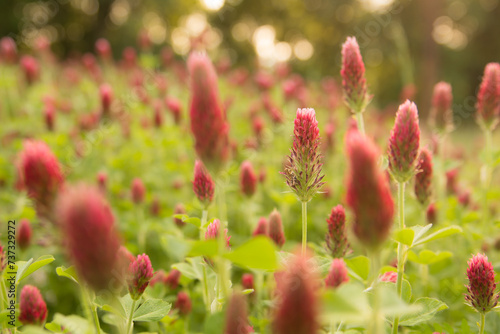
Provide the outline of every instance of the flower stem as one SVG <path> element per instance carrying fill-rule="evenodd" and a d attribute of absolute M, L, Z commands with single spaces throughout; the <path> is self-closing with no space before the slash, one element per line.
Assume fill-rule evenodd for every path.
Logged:
<path fill-rule="evenodd" d="M 203 266 L 203 297 L 207 312 L 210 312 L 209 296 L 208 287 L 208 280 L 206 271 L 206 267 L 205 265 L 201 265 Z"/>
<path fill-rule="evenodd" d="M 127 322 L 126 331 L 127 334 L 130 333 L 130 334 L 133 333 L 133 321 L 132 323 L 133 315 L 135 310 L 135 306 L 137 301 L 135 300 L 133 300 L 130 311 L 129 317 Z"/>
<path fill-rule="evenodd" d="M 479 334 L 483 334 L 484 333 L 485 321 L 485 315 L 484 313 L 480 313 L 481 318 L 480 319 L 480 327 Z"/>
<path fill-rule="evenodd" d="M 491 181 L 492 167 L 492 154 L 491 150 L 492 146 L 492 133 L 490 129 L 484 130 L 485 140 L 485 147 L 486 161 L 482 168 L 481 173 L 481 179 L 483 187 L 482 215 L 483 223 L 483 231 L 487 232 L 489 216 L 488 197 L 489 185 Z"/>
<path fill-rule="evenodd" d="M 307 246 L 307 202 L 303 201 L 302 204 L 302 255 L 305 255 Z"/>
<path fill-rule="evenodd" d="M 398 259 L 397 276 L 396 288 L 398 296 L 401 297 L 402 293 L 402 283 L 404 274 L 405 258 L 406 247 L 402 243 L 398 243 L 398 247 L 397 258 Z M 405 183 L 401 181 L 398 185 L 398 198 L 399 220 L 399 229 L 405 229 L 404 205 L 404 201 Z M 394 320 L 392 332 L 394 334 L 398 334 L 399 316 L 395 316 Z"/>
<path fill-rule="evenodd" d="M 87 288 L 83 287 L 81 289 L 82 295 L 83 305 L 88 318 L 92 318 L 93 321 L 95 326 L 96 332 L 97 334 L 101 334 L 99 321 L 97 313 L 97 308 L 94 304 L 92 300 L 91 296 Z"/>
<path fill-rule="evenodd" d="M 200 240 L 204 240 L 205 231 L 205 227 L 204 227 L 206 224 L 208 216 L 208 210 L 203 208 L 202 215 L 200 226 Z"/>
<path fill-rule="evenodd" d="M 365 133 L 365 129 L 364 125 L 363 112 L 361 111 L 356 113 L 356 117 L 357 121 L 358 129 L 364 136 Z"/>
<path fill-rule="evenodd" d="M 370 283 L 373 290 L 372 295 L 372 316 L 368 324 L 367 333 L 370 334 L 382 334 L 383 332 L 380 311 L 380 297 L 377 285 L 377 279 L 380 268 L 380 253 L 377 251 L 370 251 L 371 265 L 371 276 Z"/>

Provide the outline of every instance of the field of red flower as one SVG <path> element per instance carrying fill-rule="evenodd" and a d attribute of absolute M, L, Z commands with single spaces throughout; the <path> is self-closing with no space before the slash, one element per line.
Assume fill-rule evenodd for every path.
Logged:
<path fill-rule="evenodd" d="M 126 48 L 120 60 L 111 58 L 111 47 L 105 39 L 97 40 L 95 52 L 59 61 L 43 43 L 32 55 L 18 53 L 15 42 L 7 36 L 0 41 L 0 144 L 0 237 L 0 322 L 3 333 L 195 333 L 216 334 L 273 333 L 277 334 L 350 333 L 500 333 L 495 270 L 500 270 L 497 202 L 500 196 L 493 173 L 500 161 L 493 134 L 500 116 L 500 64 L 487 63 L 477 96 L 474 132 L 453 119 L 453 83 L 439 82 L 435 87 L 429 119 L 421 117 L 409 91 L 389 112 L 381 112 L 369 104 L 373 98 L 356 38 L 348 37 L 341 50 L 342 62 L 338 77 L 309 82 L 282 63 L 271 71 L 234 68 L 225 60 L 214 62 L 204 52 L 192 51 L 186 59 L 176 58 L 167 46 L 159 55 L 144 49 Z"/>

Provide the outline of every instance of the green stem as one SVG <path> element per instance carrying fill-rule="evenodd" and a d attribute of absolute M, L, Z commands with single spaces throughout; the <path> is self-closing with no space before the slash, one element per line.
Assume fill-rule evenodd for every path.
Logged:
<path fill-rule="evenodd" d="M 356 117 L 357 121 L 358 129 L 362 134 L 365 134 L 365 129 L 364 124 L 363 113 L 364 112 L 360 111 L 356 113 Z"/>
<path fill-rule="evenodd" d="M 481 318 L 480 319 L 480 327 L 479 334 L 483 334 L 484 333 L 485 321 L 485 315 L 484 313 L 480 313 Z"/>
<path fill-rule="evenodd" d="M 137 301 L 135 300 L 133 300 L 131 307 L 130 313 L 129 316 L 127 323 L 126 330 L 127 334 L 130 333 L 130 334 L 133 333 L 133 321 L 132 323 L 133 315 L 135 310 L 135 306 Z"/>
<path fill-rule="evenodd" d="M 92 314 L 96 329 L 96 333 L 99 334 L 101 333 L 100 328 L 99 320 L 97 312 L 97 306 L 95 306 L 91 301 L 91 310 Z"/>
<path fill-rule="evenodd" d="M 204 227 L 207 221 L 208 215 L 208 210 L 203 208 L 202 215 L 200 226 L 200 240 L 204 240 L 205 231 L 205 227 Z"/>
<path fill-rule="evenodd" d="M 492 131 L 488 129 L 484 130 L 485 138 L 485 147 L 486 161 L 484 165 L 483 164 L 481 179 L 483 186 L 482 216 L 483 220 L 483 231 L 487 232 L 489 216 L 488 197 L 489 185 L 491 181 L 492 168 L 491 170 L 492 158 L 491 150 L 492 144 Z"/>
<path fill-rule="evenodd" d="M 208 286 L 208 282 L 206 270 L 206 266 L 205 265 L 201 265 L 203 266 L 203 297 L 207 312 L 210 312 L 209 295 Z"/>
<path fill-rule="evenodd" d="M 146 242 L 147 232 L 148 228 L 147 223 L 143 218 L 144 218 L 142 207 L 137 205 L 135 209 L 136 217 L 136 222 L 139 226 L 138 241 L 140 251 L 145 252 L 146 252 Z"/>
<path fill-rule="evenodd" d="M 303 201 L 302 204 L 302 255 L 305 255 L 307 247 L 307 202 Z"/>
<path fill-rule="evenodd" d="M 368 327 L 367 334 L 383 334 L 383 323 L 381 322 L 380 307 L 380 297 L 377 285 L 377 279 L 380 268 L 380 255 L 378 251 L 372 251 L 370 254 L 372 267 L 371 278 L 372 295 L 372 314 L 370 322 L 368 323 Z"/>
<path fill-rule="evenodd" d="M 264 309 L 262 301 L 263 285 L 264 278 L 264 274 L 262 271 L 258 270 L 256 272 L 256 278 L 257 306 L 256 308 L 258 317 L 260 317 L 259 321 L 260 327 L 260 332 L 263 333 L 264 331 L 264 324 L 262 320 L 264 316 L 263 311 L 264 313 Z"/>
<path fill-rule="evenodd" d="M 398 243 L 398 249 L 397 256 L 398 262 L 396 287 L 398 296 L 401 297 L 402 293 L 402 285 L 404 273 L 406 247 L 402 243 Z M 398 184 L 398 198 L 399 220 L 399 229 L 405 229 L 404 200 L 405 184 L 406 183 L 402 182 Z M 399 316 L 396 316 L 394 320 L 392 332 L 394 334 L 398 334 Z"/>
<path fill-rule="evenodd" d="M 97 308 L 94 304 L 90 294 L 86 287 L 82 287 L 81 289 L 82 299 L 84 310 L 88 319 L 92 322 L 94 322 L 96 333 L 99 334 L 101 333 L 99 321 L 97 313 Z"/>

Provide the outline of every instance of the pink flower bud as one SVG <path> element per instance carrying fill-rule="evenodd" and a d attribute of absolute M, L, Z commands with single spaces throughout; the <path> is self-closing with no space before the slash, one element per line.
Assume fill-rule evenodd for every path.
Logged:
<path fill-rule="evenodd" d="M 430 115 L 430 123 L 432 127 L 439 131 L 444 133 L 449 132 L 453 129 L 453 114 L 452 105 L 453 99 L 452 92 L 452 88 L 450 84 L 446 82 L 438 82 L 434 87 L 432 102 L 432 107 Z"/>
<path fill-rule="evenodd" d="M 319 313 L 319 302 L 317 294 L 317 281 L 314 275 L 315 270 L 309 265 L 307 256 L 296 255 L 287 266 L 286 270 L 279 278 L 279 284 L 277 284 L 277 292 L 278 300 L 273 322 L 273 333 L 280 334 L 309 334 L 316 333 L 319 328 L 319 321 L 318 317 Z"/>
<path fill-rule="evenodd" d="M 258 222 L 257 225 L 252 234 L 253 237 L 260 235 L 268 236 L 268 222 L 266 218 L 265 217 L 261 217 Z"/>
<path fill-rule="evenodd" d="M 181 273 L 180 271 L 176 269 L 172 269 L 165 279 L 165 283 L 171 290 L 175 290 L 179 286 L 180 276 L 181 278 Z"/>
<path fill-rule="evenodd" d="M 137 300 L 141 297 L 148 285 L 150 280 L 153 276 L 153 270 L 150 259 L 147 254 L 141 254 L 143 255 L 138 255 L 136 259 L 130 264 L 129 269 L 129 273 L 128 288 L 130 295 L 133 300 Z"/>
<path fill-rule="evenodd" d="M 243 274 L 241 279 L 241 283 L 244 289 L 253 289 L 255 288 L 254 283 L 254 279 L 253 275 L 249 273 L 244 273 L 246 274 Z"/>
<path fill-rule="evenodd" d="M 454 168 L 454 169 L 447 171 L 445 175 L 446 177 L 446 190 L 448 195 L 456 195 L 459 193 L 458 180 L 459 169 L 458 168 Z"/>
<path fill-rule="evenodd" d="M 97 183 L 100 190 L 104 193 L 106 192 L 107 186 L 107 178 L 108 178 L 106 173 L 102 171 L 99 171 L 97 175 Z"/>
<path fill-rule="evenodd" d="M 415 194 L 418 200 L 422 204 L 427 203 L 432 193 L 431 183 L 432 181 L 433 173 L 432 156 L 429 150 L 425 148 L 421 149 L 417 164 L 417 173 L 415 176 Z"/>
<path fill-rule="evenodd" d="M 172 114 L 173 115 L 175 124 L 179 125 L 182 119 L 182 105 L 180 101 L 176 98 L 172 97 L 168 97 L 165 99 L 165 103 L 168 109 Z"/>
<path fill-rule="evenodd" d="M 294 123 L 294 139 L 292 148 L 288 157 L 288 166 L 281 174 L 285 176 L 287 184 L 295 193 L 301 202 L 308 202 L 323 185 L 323 181 L 321 155 L 319 151 L 320 138 L 318 126 L 314 109 L 305 109 L 298 109 Z"/>
<path fill-rule="evenodd" d="M 18 176 L 21 183 L 27 190 L 29 196 L 34 200 L 36 206 L 37 214 L 42 217 L 47 218 L 51 216 L 54 202 L 59 191 L 63 184 L 64 179 L 57 159 L 46 144 L 41 141 L 28 140 L 24 142 L 24 150 L 19 154 L 18 172 Z"/>
<path fill-rule="evenodd" d="M 330 215 L 327 219 L 328 228 L 328 232 L 326 236 L 326 244 L 329 251 L 331 255 L 335 258 L 340 258 L 344 257 L 349 249 L 349 243 L 347 237 L 345 226 L 345 210 L 342 205 L 338 205 L 332 209 Z"/>
<path fill-rule="evenodd" d="M 174 305 L 174 308 L 178 310 L 179 314 L 182 316 L 186 316 L 191 312 L 192 306 L 191 300 L 189 296 L 186 292 L 181 291 L 177 294 L 177 298 Z"/>
<path fill-rule="evenodd" d="M 17 47 L 15 41 L 10 37 L 7 36 L 0 39 L 0 56 L 2 60 L 6 62 L 11 64 L 15 63 L 17 56 Z"/>
<path fill-rule="evenodd" d="M 20 307 L 19 321 L 24 325 L 43 325 L 46 319 L 47 315 L 47 307 L 45 302 L 38 288 L 30 285 L 27 285 L 22 288 L 20 299 Z"/>
<path fill-rule="evenodd" d="M 186 211 L 182 203 L 177 203 L 174 210 L 174 215 L 182 214 L 186 214 Z M 179 227 L 183 227 L 186 223 L 181 220 L 183 219 L 178 218 L 174 218 L 174 223 Z"/>
<path fill-rule="evenodd" d="M 220 222 L 218 219 L 214 219 L 213 222 L 208 225 L 205 234 L 205 238 L 206 240 L 213 239 L 217 239 L 219 231 L 220 226 Z M 228 230 L 224 228 L 224 237 L 226 241 L 226 245 L 228 249 L 230 246 L 230 241 L 231 237 L 229 236 L 228 235 Z"/>
<path fill-rule="evenodd" d="M 245 297 L 239 292 L 234 292 L 229 300 L 228 305 L 226 309 L 226 321 L 225 325 L 224 334 L 247 334 L 252 332 L 248 321 L 247 306 Z"/>
<path fill-rule="evenodd" d="M 345 142 L 349 160 L 349 172 L 347 184 L 347 192 L 346 199 L 349 206 L 354 214 L 354 222 L 353 227 L 355 235 L 369 248 L 376 248 L 387 238 L 393 223 L 394 205 L 387 178 L 378 165 L 379 153 L 378 149 L 372 141 L 355 130 L 351 130 L 347 134 Z"/>
<path fill-rule="evenodd" d="M 114 218 L 109 205 L 99 190 L 83 184 L 69 187 L 58 197 L 56 216 L 64 234 L 64 239 L 67 252 L 77 271 L 80 278 L 95 290 L 108 289 L 112 280 L 117 278 L 113 276 L 119 264 L 118 255 L 120 240 L 115 227 Z"/>
<path fill-rule="evenodd" d="M 7 263 L 6 256 L 4 247 L 0 242 L 0 274 L 4 271 L 8 262 Z"/>
<path fill-rule="evenodd" d="M 54 131 L 54 127 L 56 110 L 54 105 L 52 104 L 46 104 L 45 108 L 44 109 L 44 120 L 48 131 Z"/>
<path fill-rule="evenodd" d="M 195 149 L 199 157 L 207 165 L 216 169 L 227 160 L 229 153 L 229 141 L 228 137 L 229 129 L 229 125 L 226 120 L 226 116 L 220 103 L 216 72 L 210 60 L 206 54 L 198 53 L 191 53 L 188 59 L 187 64 L 191 79 L 191 98 L 190 107 L 191 129 L 195 139 Z"/>
<path fill-rule="evenodd" d="M 257 181 L 257 177 L 255 173 L 252 165 L 250 161 L 245 161 L 241 164 L 240 173 L 240 185 L 242 193 L 249 197 L 250 197 L 255 193 L 256 189 Z"/>
<path fill-rule="evenodd" d="M 437 221 L 437 211 L 436 204 L 434 203 L 432 203 L 427 207 L 426 214 L 427 223 L 435 225 Z"/>
<path fill-rule="evenodd" d="M 468 293 L 465 296 L 466 302 L 480 313 L 484 314 L 488 312 L 498 304 L 499 295 L 496 291 L 495 273 L 492 265 L 486 256 L 478 253 L 478 254 L 472 257 L 468 262 L 467 276 L 469 281 L 469 285 L 466 285 Z"/>
<path fill-rule="evenodd" d="M 104 38 L 100 38 L 96 41 L 95 45 L 95 48 L 96 52 L 101 58 L 105 60 L 109 60 L 111 57 L 112 53 L 110 44 L 108 40 Z"/>
<path fill-rule="evenodd" d="M 326 287 L 336 288 L 340 286 L 340 285 L 349 281 L 348 271 L 345 262 L 341 259 L 333 259 L 328 275 L 325 280 Z"/>
<path fill-rule="evenodd" d="M 381 275 L 380 274 L 379 280 L 382 282 L 387 282 L 396 283 L 397 281 L 397 272 L 389 271 Z"/>
<path fill-rule="evenodd" d="M 34 58 L 33 57 L 28 55 L 24 55 L 21 59 L 20 62 L 25 78 L 26 82 L 30 85 L 32 84 L 38 79 L 40 70 L 39 67 L 38 61 Z"/>
<path fill-rule="evenodd" d="M 17 240 L 17 244 L 21 250 L 25 250 L 26 249 L 30 246 L 31 242 L 32 234 L 32 229 L 29 220 L 25 219 L 21 219 L 20 223 L 19 224 L 19 228 L 16 236 Z"/>
<path fill-rule="evenodd" d="M 483 78 L 478 92 L 476 108 L 479 122 L 484 128 L 492 130 L 496 127 L 500 114 L 500 63 L 488 63 L 485 68 Z"/>
<path fill-rule="evenodd" d="M 365 67 L 360 53 L 359 46 L 355 37 L 348 37 L 346 41 L 342 46 L 342 66 L 341 70 L 343 93 L 345 103 L 353 113 L 363 112 L 371 99 L 367 91 L 367 86 L 365 76 Z"/>
<path fill-rule="evenodd" d="M 417 107 L 414 103 L 407 100 L 406 102 L 399 106 L 396 116 L 395 124 L 391 132 L 389 143 L 388 155 L 389 161 L 389 170 L 396 181 L 400 183 L 407 182 L 415 173 L 415 164 L 419 149 L 420 133 Z"/>
<path fill-rule="evenodd" d="M 102 115 L 107 116 L 111 115 L 110 114 L 112 101 L 113 101 L 113 90 L 112 88 L 109 84 L 105 83 L 99 87 L 99 90 L 101 102 Z"/>
<path fill-rule="evenodd" d="M 214 196 L 215 189 L 215 185 L 209 173 L 206 169 L 201 161 L 197 160 L 195 163 L 194 173 L 193 190 L 198 199 L 206 208 L 212 203 Z"/>
<path fill-rule="evenodd" d="M 134 203 L 139 204 L 143 202 L 144 200 L 146 189 L 141 179 L 139 178 L 135 178 L 132 183 L 131 190 L 132 195 L 132 199 Z"/>
<path fill-rule="evenodd" d="M 156 196 L 151 203 L 150 211 L 152 216 L 158 217 L 160 213 L 161 209 L 161 205 L 160 201 Z"/>
<path fill-rule="evenodd" d="M 275 208 L 270 215 L 269 218 L 269 233 L 268 231 L 269 236 L 280 249 L 284 244 L 286 240 L 283 229 L 281 216 L 279 212 Z"/>

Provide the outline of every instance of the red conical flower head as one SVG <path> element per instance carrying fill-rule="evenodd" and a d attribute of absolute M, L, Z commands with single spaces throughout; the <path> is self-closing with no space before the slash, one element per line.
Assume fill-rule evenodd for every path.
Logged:
<path fill-rule="evenodd" d="M 140 298 L 144 292 L 153 276 L 153 270 L 150 259 L 147 254 L 138 255 L 134 261 L 130 263 L 129 268 L 129 273 L 128 288 L 130 295 L 133 300 L 136 300 Z"/>
<path fill-rule="evenodd" d="M 247 334 L 252 332 L 248 320 L 247 308 L 246 301 L 243 295 L 239 292 L 234 292 L 228 303 L 226 310 L 226 322 L 224 332 L 224 334 Z"/>
<path fill-rule="evenodd" d="M 478 93 L 476 106 L 478 119 L 480 123 L 484 128 L 492 130 L 496 127 L 500 114 L 500 63 L 490 63 L 485 66 L 484 75 Z"/>
<path fill-rule="evenodd" d="M 466 286 L 468 292 L 465 296 L 465 299 L 468 304 L 473 307 L 479 312 L 484 314 L 488 312 L 498 304 L 499 295 L 496 291 L 495 273 L 492 265 L 484 254 L 477 254 L 471 258 L 468 262 L 467 276 L 470 283 Z"/>
<path fill-rule="evenodd" d="M 268 234 L 269 236 L 280 249 L 284 244 L 286 240 L 283 229 L 282 221 L 280 213 L 275 208 L 270 215 L 269 217 L 269 221 Z"/>
<path fill-rule="evenodd" d="M 345 210 L 342 205 L 338 205 L 332 209 L 330 215 L 327 219 L 328 228 L 328 232 L 326 236 L 326 244 L 329 251 L 331 255 L 335 258 L 340 258 L 344 257 L 347 252 L 349 248 L 349 241 L 348 243 L 345 227 Z"/>
<path fill-rule="evenodd" d="M 41 325 L 44 323 L 47 316 L 47 307 L 45 302 L 38 288 L 30 285 L 27 285 L 22 288 L 20 299 L 20 307 L 19 321 L 24 325 Z"/>
<path fill-rule="evenodd" d="M 250 197 L 255 193 L 256 189 L 257 181 L 257 177 L 255 173 L 252 165 L 250 161 L 245 161 L 241 164 L 240 173 L 240 184 L 241 190 L 246 196 Z"/>
<path fill-rule="evenodd" d="M 21 250 L 25 250 L 26 249 L 30 246 L 31 242 L 32 234 L 32 229 L 29 220 L 25 219 L 21 219 L 16 237 L 17 237 L 17 244 Z"/>
<path fill-rule="evenodd" d="M 189 296 L 186 292 L 181 291 L 177 294 L 177 298 L 174 305 L 174 308 L 178 310 L 178 311 L 181 316 L 185 316 L 189 314 L 191 312 L 192 306 L 191 300 Z"/>
<path fill-rule="evenodd" d="M 446 82 L 439 82 L 434 86 L 432 102 L 432 107 L 430 115 L 430 123 L 432 127 L 439 131 L 444 133 L 449 132 L 453 129 L 453 114 L 452 105 L 453 99 L 452 92 L 452 88 L 450 84 Z"/>
<path fill-rule="evenodd" d="M 268 234 L 268 222 L 266 218 L 265 217 L 261 217 L 258 222 L 257 225 L 252 234 L 252 236 L 264 235 L 267 236 Z"/>
<path fill-rule="evenodd" d="M 141 179 L 139 178 L 135 178 L 132 183 L 131 190 L 132 195 L 132 199 L 134 203 L 139 204 L 143 202 L 144 200 L 146 189 Z"/>
<path fill-rule="evenodd" d="M 348 271 L 345 262 L 341 259 L 333 259 L 328 275 L 325 280 L 326 287 L 336 288 L 340 286 L 340 285 L 349 281 Z"/>
<path fill-rule="evenodd" d="M 346 41 L 342 46 L 342 66 L 341 70 L 343 93 L 345 103 L 353 113 L 363 112 L 371 99 L 367 91 L 367 86 L 365 76 L 365 67 L 360 53 L 359 46 L 355 37 L 348 37 Z"/>

